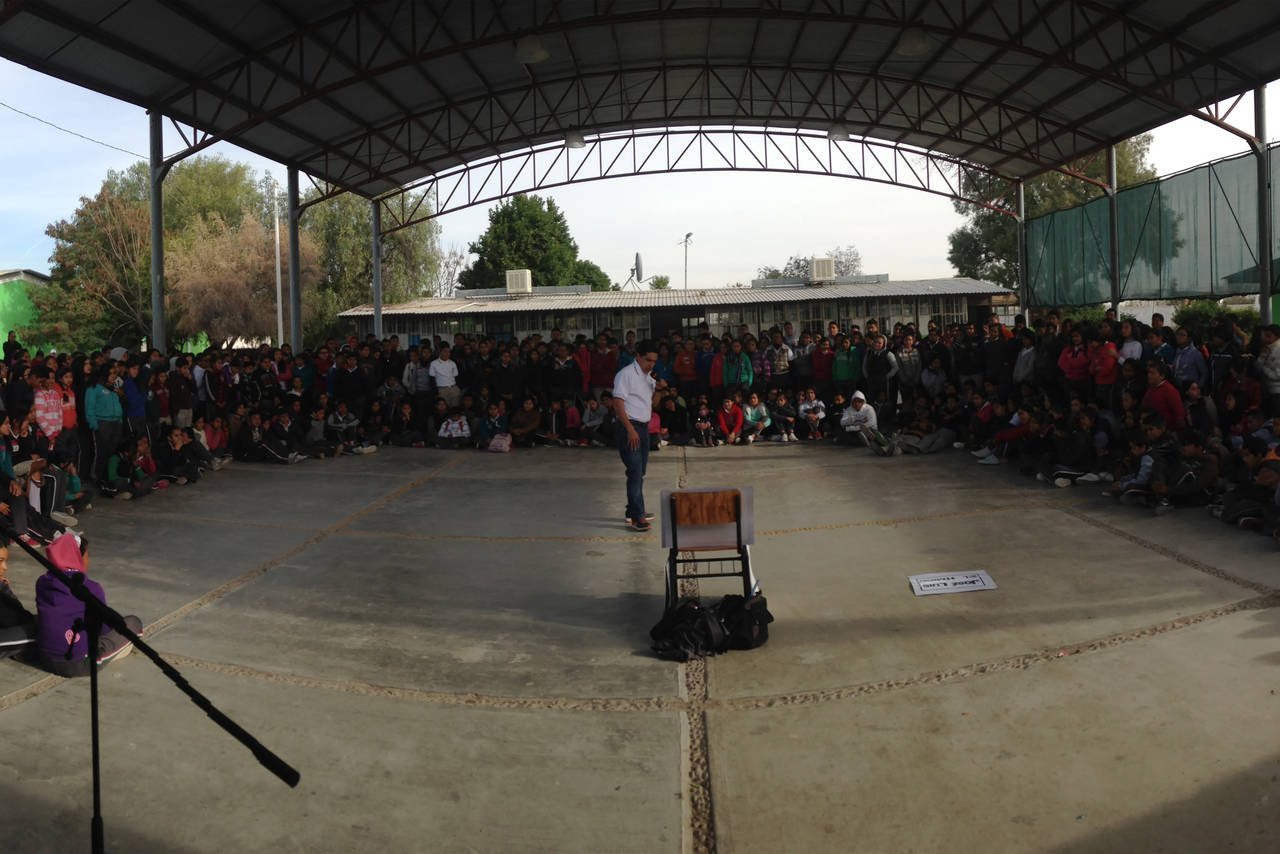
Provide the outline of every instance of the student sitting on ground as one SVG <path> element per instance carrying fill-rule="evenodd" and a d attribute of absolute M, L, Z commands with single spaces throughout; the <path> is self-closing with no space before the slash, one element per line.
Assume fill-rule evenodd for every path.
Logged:
<path fill-rule="evenodd" d="M 824 403 L 817 395 L 815 389 L 809 388 L 801 393 L 803 397 L 797 408 L 800 433 L 803 437 L 814 440 L 820 440 L 824 437 L 823 428 L 823 422 L 826 417 L 826 408 Z"/>
<path fill-rule="evenodd" d="M 841 417 L 842 436 L 837 440 L 842 444 L 850 444 L 864 447 L 885 446 L 889 443 L 878 431 L 877 415 L 875 409 L 867 402 L 863 391 L 855 391 L 850 404 Z"/>
<path fill-rule="evenodd" d="M 692 440 L 695 445 L 701 447 L 709 447 L 717 443 L 717 437 L 714 425 L 715 414 L 709 404 L 706 395 L 701 395 L 694 410 L 693 421 Z"/>
<path fill-rule="evenodd" d="M 0 659 L 7 658 L 35 647 L 37 634 L 37 623 L 36 616 L 28 611 L 10 588 L 7 577 L 7 562 L 9 553 L 7 545 L 0 545 Z"/>
<path fill-rule="evenodd" d="M 138 441 L 128 441 L 107 461 L 106 474 L 106 482 L 102 487 L 102 494 L 122 500 L 144 497 L 155 489 L 155 480 L 138 464 Z"/>
<path fill-rule="evenodd" d="M 744 424 L 743 422 L 742 434 L 746 443 L 754 443 L 764 431 L 770 428 L 772 422 L 766 406 L 760 400 L 759 396 L 753 392 L 749 397 L 746 405 L 742 409 Z"/>
<path fill-rule="evenodd" d="M 514 446 L 527 448 L 532 447 L 536 433 L 541 425 L 541 416 L 536 407 L 536 402 L 533 397 L 525 397 L 519 408 L 511 417 L 509 423 L 509 428 Z"/>
<path fill-rule="evenodd" d="M 417 420 L 414 414 L 411 402 L 406 399 L 402 399 L 392 420 L 390 438 L 391 443 L 401 447 L 425 447 L 425 438 L 423 434 L 417 427 Z"/>
<path fill-rule="evenodd" d="M 770 417 L 772 424 L 771 432 L 773 441 L 784 442 L 797 442 L 796 430 L 797 420 L 797 409 L 791 405 L 784 389 L 779 389 L 776 397 L 768 404 Z"/>
<path fill-rule="evenodd" d="M 502 413 L 500 403 L 496 400 L 488 403 L 486 416 L 478 425 L 474 432 L 475 444 L 478 449 L 486 450 L 495 437 L 509 432 L 508 419 L 506 415 Z"/>
<path fill-rule="evenodd" d="M 1133 429 L 1129 434 L 1130 461 L 1124 476 L 1119 478 L 1109 487 L 1103 491 L 1103 495 L 1114 497 L 1126 504 L 1145 504 L 1150 496 L 1151 473 L 1154 462 L 1148 451 L 1148 438 L 1142 429 Z"/>
<path fill-rule="evenodd" d="M 742 432 L 744 419 L 741 409 L 737 406 L 732 397 L 725 397 L 722 402 L 721 408 L 716 414 L 716 428 L 718 432 L 718 436 L 715 441 L 715 445 L 734 444 L 739 442 Z"/>
<path fill-rule="evenodd" d="M 60 577 L 51 572 L 47 572 L 36 581 L 39 656 L 42 666 L 52 672 L 65 677 L 88 676 L 93 665 L 102 666 L 127 654 L 132 647 L 131 642 L 101 623 L 97 647 L 91 660 L 85 621 L 93 618 L 87 615 L 85 604 L 75 597 Z M 86 577 L 90 561 L 87 539 L 64 533 L 46 549 L 51 562 L 65 573 L 80 577 L 89 592 L 105 603 L 106 597 L 102 585 Z M 138 635 L 142 633 L 142 624 L 138 617 L 130 615 L 124 618 L 126 625 Z"/>
<path fill-rule="evenodd" d="M 471 436 L 471 432 L 461 409 L 454 409 L 450 411 L 448 419 L 441 426 L 437 438 L 437 447 L 444 449 L 461 449 L 467 446 Z"/>

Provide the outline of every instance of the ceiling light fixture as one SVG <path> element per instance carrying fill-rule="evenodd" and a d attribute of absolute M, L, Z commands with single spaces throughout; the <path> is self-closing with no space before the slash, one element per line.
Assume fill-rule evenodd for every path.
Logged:
<path fill-rule="evenodd" d="M 850 136 L 850 132 L 847 126 L 842 123 L 835 123 L 827 130 L 827 139 L 834 141 L 848 141 Z"/>
<path fill-rule="evenodd" d="M 522 37 L 516 42 L 515 51 L 515 58 L 517 63 L 528 65 L 540 63 L 548 59 L 551 56 L 537 35 L 527 35 Z"/>
<path fill-rule="evenodd" d="M 568 149 L 579 149 L 584 148 L 586 144 L 584 134 L 578 130 L 568 130 L 565 135 L 565 144 Z"/>

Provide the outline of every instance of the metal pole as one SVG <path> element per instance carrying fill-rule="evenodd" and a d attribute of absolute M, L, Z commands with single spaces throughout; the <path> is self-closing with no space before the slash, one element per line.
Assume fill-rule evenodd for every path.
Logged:
<path fill-rule="evenodd" d="M 299 183 L 297 167 L 290 166 L 288 170 L 287 189 L 287 210 L 289 243 L 290 285 L 290 342 L 295 353 L 301 353 L 303 349 L 302 326 L 302 307 L 300 277 L 299 216 Z"/>
<path fill-rule="evenodd" d="M 276 280 L 277 314 L 277 332 L 276 347 L 281 346 L 284 342 L 283 319 L 282 286 L 280 238 L 278 210 L 278 183 L 273 180 L 273 226 L 275 246 Z"/>
<path fill-rule="evenodd" d="M 1024 182 L 1020 179 L 1016 185 L 1016 200 L 1018 284 L 1019 303 L 1022 309 L 1024 318 L 1030 327 L 1030 305 L 1029 282 L 1027 267 L 1025 192 Z"/>
<path fill-rule="evenodd" d="M 1270 153 L 1267 147 L 1267 131 L 1265 89 L 1264 85 L 1254 89 L 1255 131 L 1254 151 L 1257 169 L 1258 210 L 1257 215 L 1257 253 L 1259 280 L 1259 309 L 1263 325 L 1272 323 L 1272 284 L 1272 204 L 1270 180 Z"/>
<path fill-rule="evenodd" d="M 1117 160 L 1115 145 L 1107 147 L 1107 188 L 1109 219 L 1108 223 L 1109 245 L 1110 291 L 1110 306 L 1119 313 L 1118 304 L 1120 300 L 1120 266 L 1119 243 Z"/>
<path fill-rule="evenodd" d="M 684 289 L 687 290 L 688 280 L 688 250 L 689 242 L 687 236 L 684 242 Z"/>
<path fill-rule="evenodd" d="M 150 111 L 150 215 L 151 237 L 151 308 L 152 312 L 151 335 L 151 347 L 164 353 L 166 349 L 164 309 L 164 257 L 162 187 L 164 177 L 169 169 L 164 165 L 163 142 L 163 115 L 156 111 Z"/>
<path fill-rule="evenodd" d="M 382 307 L 382 247 L 380 203 L 376 199 L 371 202 L 372 206 L 372 258 L 373 278 L 372 282 L 373 296 L 373 331 L 376 339 L 381 340 L 383 336 Z"/>

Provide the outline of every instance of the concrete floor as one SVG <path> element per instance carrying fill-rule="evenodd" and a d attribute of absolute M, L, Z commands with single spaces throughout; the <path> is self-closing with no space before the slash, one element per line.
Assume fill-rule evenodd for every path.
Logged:
<path fill-rule="evenodd" d="M 653 456 L 646 486 L 652 510 L 663 487 L 749 484 L 755 487 L 758 573 L 776 619 L 768 646 L 684 667 L 651 657 L 646 632 L 661 612 L 663 554 L 656 536 L 631 535 L 622 525 L 622 465 L 609 451 L 545 449 L 502 455 L 386 449 L 380 455 L 283 467 L 234 466 L 200 484 L 134 503 L 104 502 L 84 518 L 98 576 L 116 607 L 144 618 L 151 642 L 218 705 L 303 773 L 296 791 L 281 785 L 136 654 L 103 672 L 104 811 L 109 851 L 185 851 L 768 852 L 1195 852 L 1280 851 L 1280 556 L 1271 540 L 1229 529 L 1196 510 L 1156 517 L 1103 500 L 1096 489 L 1055 490 L 962 456 L 882 459 L 843 449 L 770 445 L 736 449 L 671 449 Z M 5 853 L 88 849 L 88 680 L 64 681 L 7 660 L 0 665 L 0 835 Z M 909 573 L 981 568 L 998 582 L 995 592 L 913 597 Z M 30 603 L 37 566 L 17 552 L 9 570 L 15 589 Z M 734 591 L 731 579 L 701 582 L 704 597 Z"/>

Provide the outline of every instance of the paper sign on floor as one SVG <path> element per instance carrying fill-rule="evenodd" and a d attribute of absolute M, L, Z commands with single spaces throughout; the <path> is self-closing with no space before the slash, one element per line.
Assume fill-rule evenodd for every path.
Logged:
<path fill-rule="evenodd" d="M 924 595 L 996 589 L 997 586 L 985 570 L 951 573 L 936 573 L 908 576 L 916 596 Z"/>

